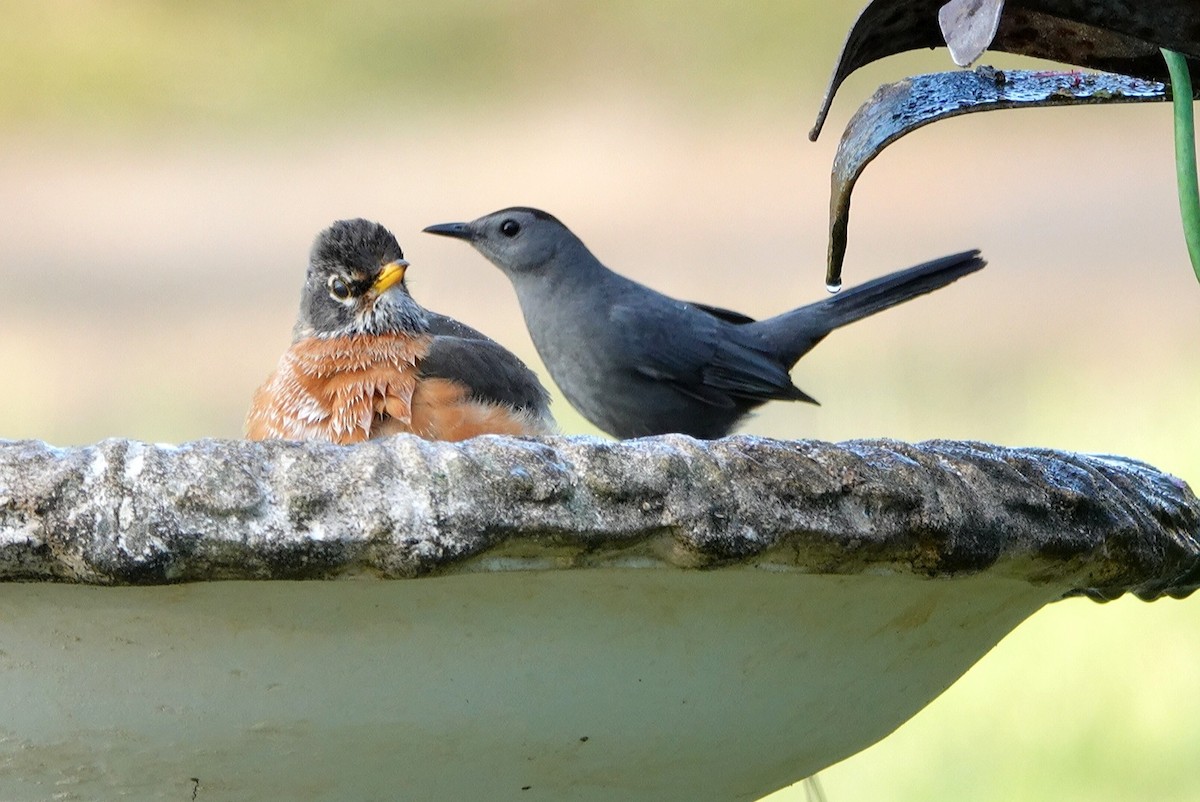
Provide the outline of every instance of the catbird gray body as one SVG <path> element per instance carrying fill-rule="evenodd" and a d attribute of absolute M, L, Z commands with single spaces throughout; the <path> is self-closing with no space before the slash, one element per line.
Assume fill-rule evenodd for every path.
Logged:
<path fill-rule="evenodd" d="M 770 400 L 817 402 L 791 383 L 789 369 L 832 330 L 941 287 L 986 265 L 976 250 L 949 256 L 876 279 L 831 297 L 761 321 L 728 310 L 674 299 L 607 269 L 572 232 L 550 214 L 534 209 L 514 206 L 469 222 L 432 225 L 424 231 L 467 240 L 511 279 L 537 352 L 570 404 L 597 427 L 619 438 L 678 432 L 709 440 L 727 434 L 753 409 Z"/>

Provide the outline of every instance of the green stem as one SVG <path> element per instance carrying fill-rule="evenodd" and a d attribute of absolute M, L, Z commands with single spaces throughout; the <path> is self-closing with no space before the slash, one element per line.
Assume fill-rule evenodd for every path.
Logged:
<path fill-rule="evenodd" d="M 1200 282 L 1200 187 L 1198 183 L 1192 84 L 1187 59 L 1181 54 L 1164 48 L 1162 52 L 1170 74 L 1174 113 L 1174 129 L 1178 192 L 1185 239 L 1193 268 Z"/>

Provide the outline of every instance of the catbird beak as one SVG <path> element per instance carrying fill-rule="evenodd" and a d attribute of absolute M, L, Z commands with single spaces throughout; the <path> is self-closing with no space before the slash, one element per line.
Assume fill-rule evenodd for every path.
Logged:
<path fill-rule="evenodd" d="M 461 223 L 447 223 L 431 225 L 423 229 L 423 232 L 471 241 L 474 237 L 474 233 L 469 224 Z"/>

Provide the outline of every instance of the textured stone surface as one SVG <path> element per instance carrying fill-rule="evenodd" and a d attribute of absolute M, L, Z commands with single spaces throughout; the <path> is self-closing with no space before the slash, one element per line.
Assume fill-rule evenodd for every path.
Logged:
<path fill-rule="evenodd" d="M 350 447 L 276 442 L 204 441 L 169 447 L 114 439 L 86 448 L 57 449 L 38 442 L 0 442 L 0 580 L 50 580 L 94 584 L 154 584 L 215 579 L 322 578 L 362 574 L 399 578 L 458 571 L 610 566 L 716 567 L 740 562 L 811 573 L 842 574 L 884 571 L 929 576 L 962 575 L 986 570 L 1104 599 L 1132 591 L 1143 598 L 1187 595 L 1197 586 L 1200 504 L 1184 482 L 1129 459 L 945 441 L 910 444 L 890 441 L 786 442 L 739 436 L 708 443 L 676 435 L 615 444 L 588 438 L 519 439 L 486 437 L 454 445 L 402 437 Z"/>

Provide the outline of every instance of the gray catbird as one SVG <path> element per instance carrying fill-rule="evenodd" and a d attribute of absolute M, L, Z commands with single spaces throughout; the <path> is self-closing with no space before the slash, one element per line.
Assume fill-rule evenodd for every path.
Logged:
<path fill-rule="evenodd" d="M 568 401 L 596 426 L 614 436 L 624 438 L 676 432 L 707 439 L 725 436 L 752 410 L 769 400 L 817 402 L 792 384 L 788 370 L 832 330 L 941 287 L 986 265 L 975 250 L 956 254 L 878 278 L 821 301 L 760 321 L 726 309 L 673 299 L 607 269 L 570 230 L 548 212 L 516 206 L 468 222 L 433 225 L 423 231 L 466 240 L 504 272 L 514 285 L 534 345 Z"/>

